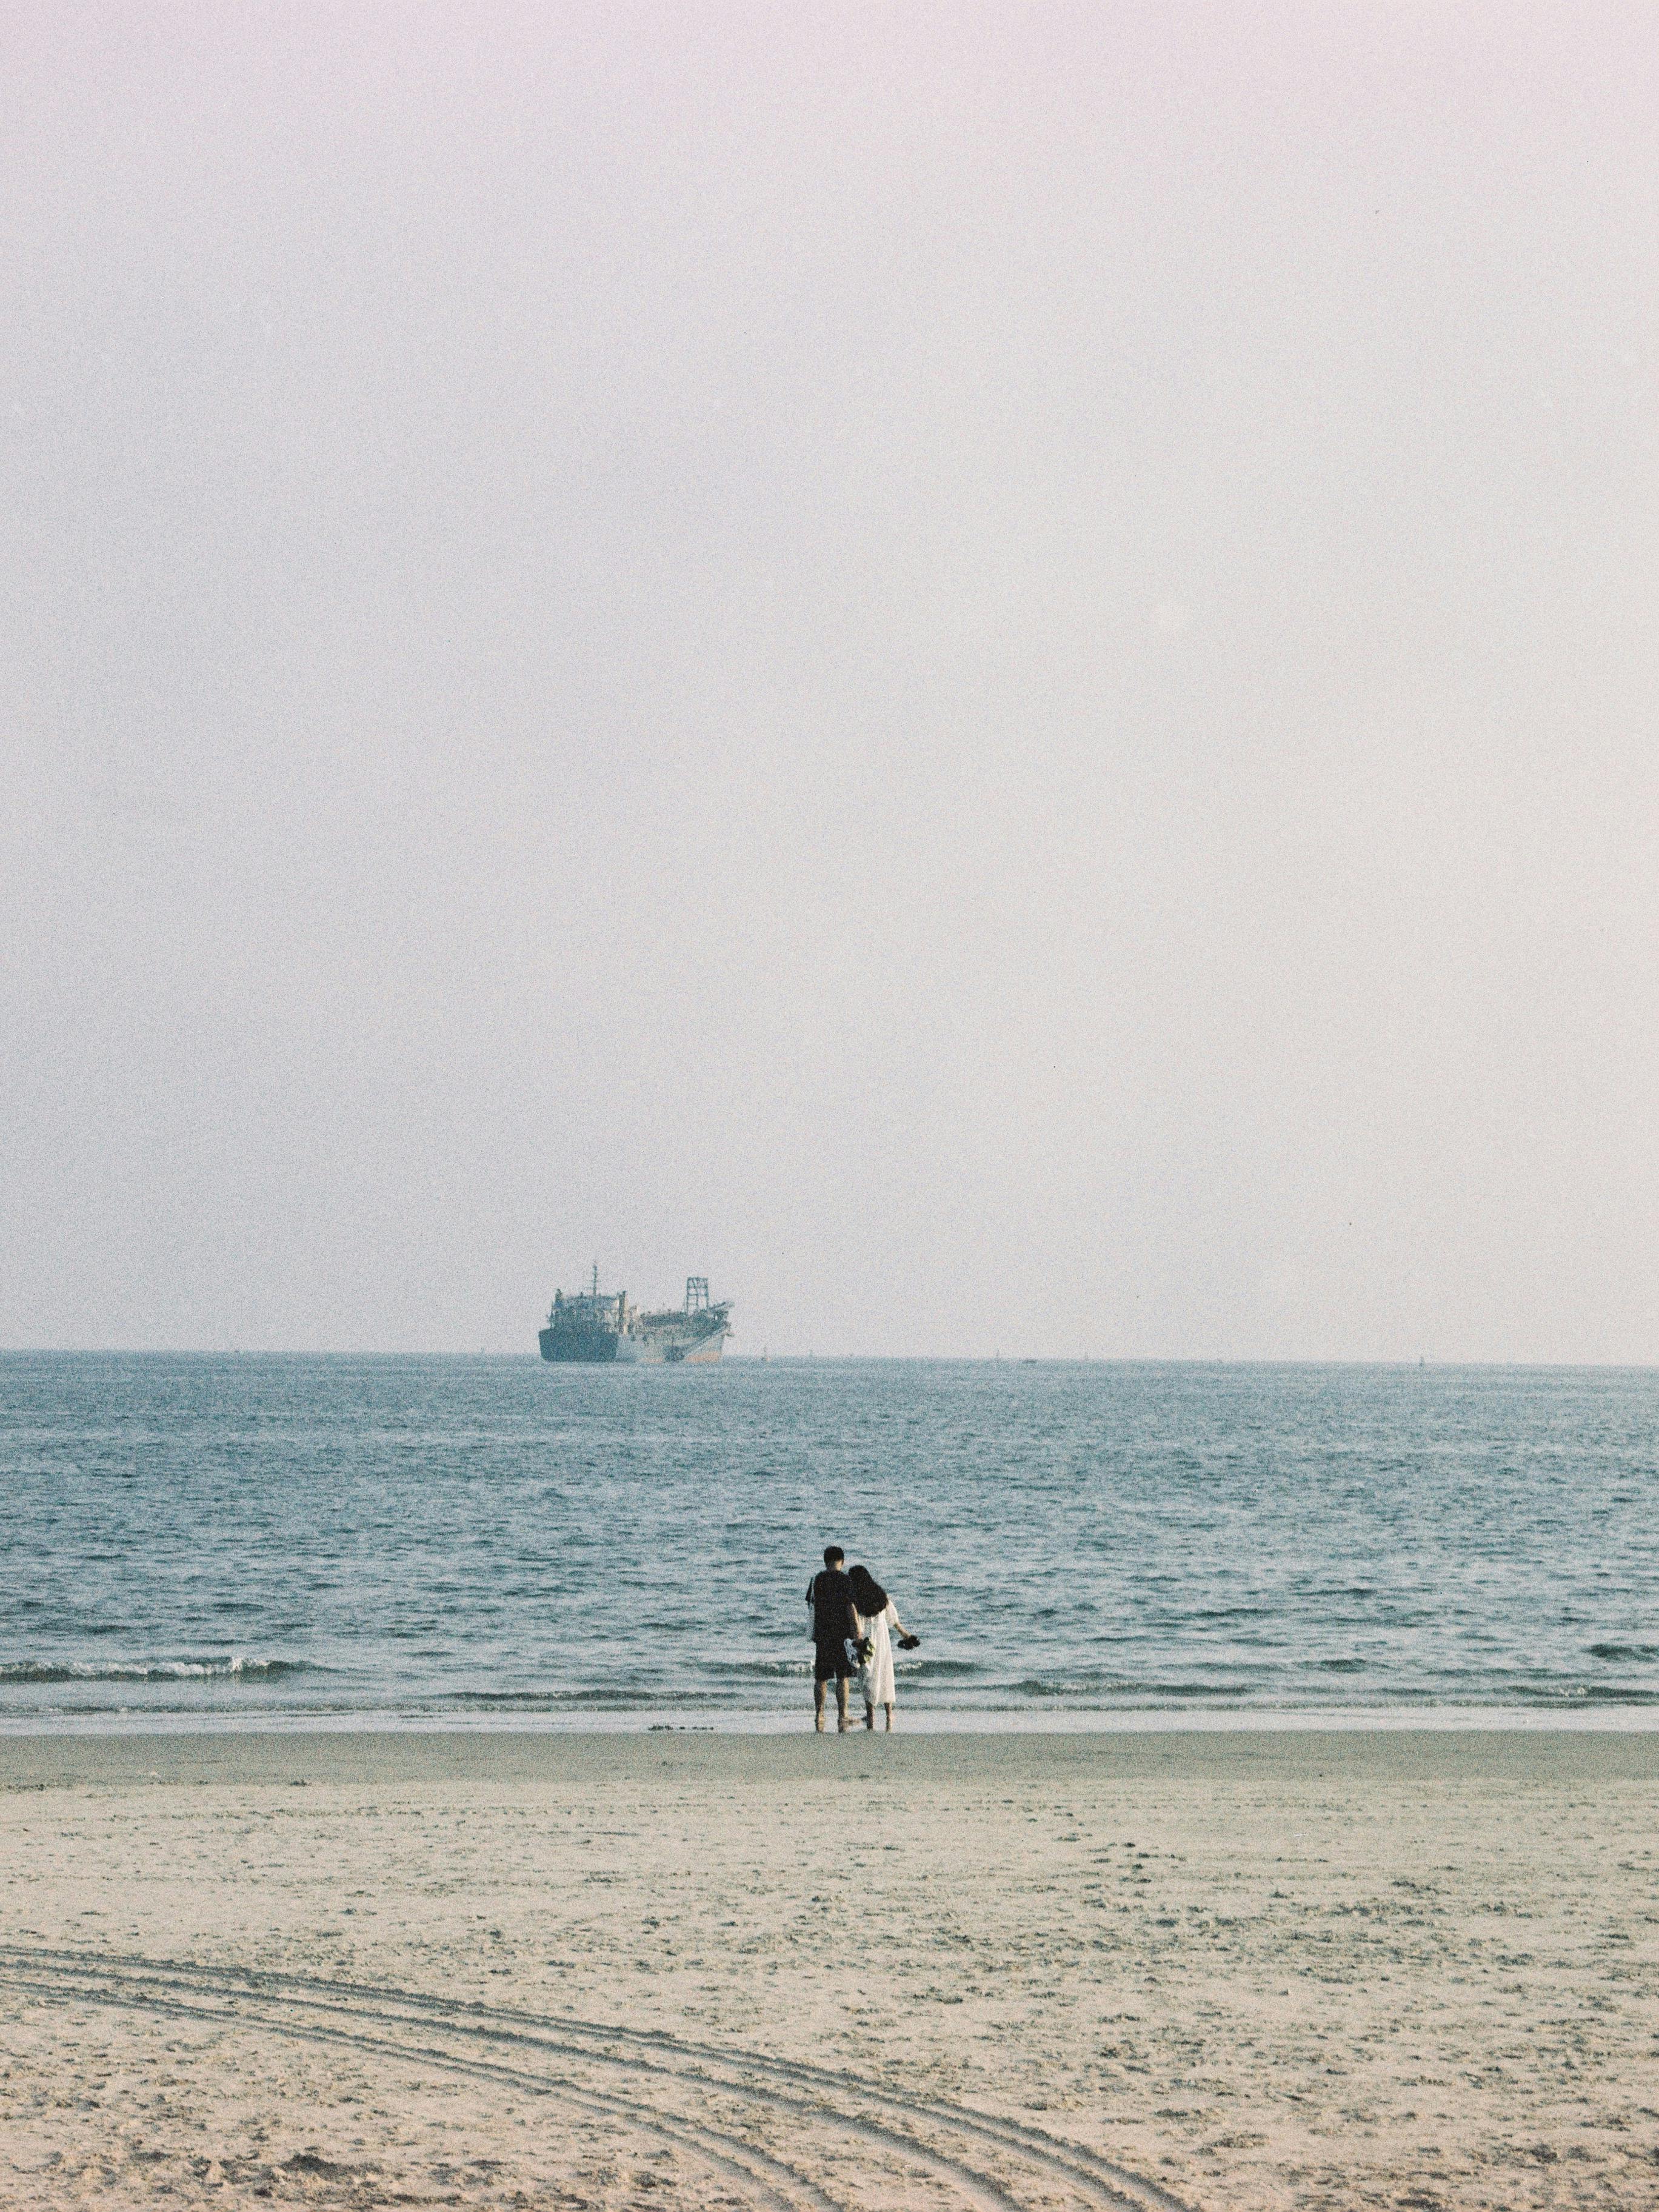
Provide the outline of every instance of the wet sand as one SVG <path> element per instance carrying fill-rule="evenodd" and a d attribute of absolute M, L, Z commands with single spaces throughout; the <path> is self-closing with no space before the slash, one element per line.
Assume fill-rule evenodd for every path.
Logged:
<path fill-rule="evenodd" d="M 0 1739 L 0 2205 L 425 2204 L 600 2207 L 1048 2206 L 1601 2208 L 1659 2206 L 1659 1735 L 1526 1732 L 845 1737 L 352 1735 Z"/>

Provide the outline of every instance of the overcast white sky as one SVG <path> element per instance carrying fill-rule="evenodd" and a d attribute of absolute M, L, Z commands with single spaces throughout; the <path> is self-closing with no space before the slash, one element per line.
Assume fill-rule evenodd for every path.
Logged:
<path fill-rule="evenodd" d="M 0 1344 L 529 1350 L 550 1291 L 588 1267 L 653 1301 L 702 1272 L 736 1302 L 738 1351 L 1659 1359 L 1659 38 L 1651 6 L 1361 5 L 71 5 L 12 0 L 3 40 L 3 831 L 0 833 Z"/>

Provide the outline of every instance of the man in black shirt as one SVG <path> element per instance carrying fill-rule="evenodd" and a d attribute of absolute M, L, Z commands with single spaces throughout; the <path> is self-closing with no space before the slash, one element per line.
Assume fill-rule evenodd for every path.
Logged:
<path fill-rule="evenodd" d="M 824 1696 L 826 1681 L 835 1680 L 839 1731 L 845 1732 L 848 1727 L 848 1680 L 855 1664 L 849 1654 L 849 1644 L 857 1636 L 857 1623 L 842 1547 L 831 1545 L 824 1552 L 824 1571 L 813 1577 L 806 1595 L 812 1620 L 811 1632 L 815 1646 L 814 1690 L 815 1724 L 819 1733 L 824 1729 Z"/>

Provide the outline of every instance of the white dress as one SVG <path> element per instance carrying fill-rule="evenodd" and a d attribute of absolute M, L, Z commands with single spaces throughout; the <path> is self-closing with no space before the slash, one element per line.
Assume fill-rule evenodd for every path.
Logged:
<path fill-rule="evenodd" d="M 898 1617 L 890 1601 L 881 1614 L 870 1618 L 858 1615 L 860 1636 L 869 1639 L 872 1645 L 870 1656 L 860 1668 L 860 1685 L 866 1705 L 873 1707 L 896 1703 L 894 1662 L 889 1628 L 898 1626 Z"/>

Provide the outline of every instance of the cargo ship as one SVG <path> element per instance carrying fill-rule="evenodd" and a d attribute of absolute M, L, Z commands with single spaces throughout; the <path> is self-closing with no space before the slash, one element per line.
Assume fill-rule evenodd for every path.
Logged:
<path fill-rule="evenodd" d="M 707 1364 L 719 1360 L 730 1325 L 731 1302 L 711 1303 L 707 1278 L 688 1277 L 683 1309 L 645 1311 L 631 1303 L 624 1291 L 601 1294 L 596 1264 L 590 1290 L 568 1295 L 556 1289 L 546 1326 L 538 1333 L 541 1357 L 549 1362 L 597 1364 Z"/>

